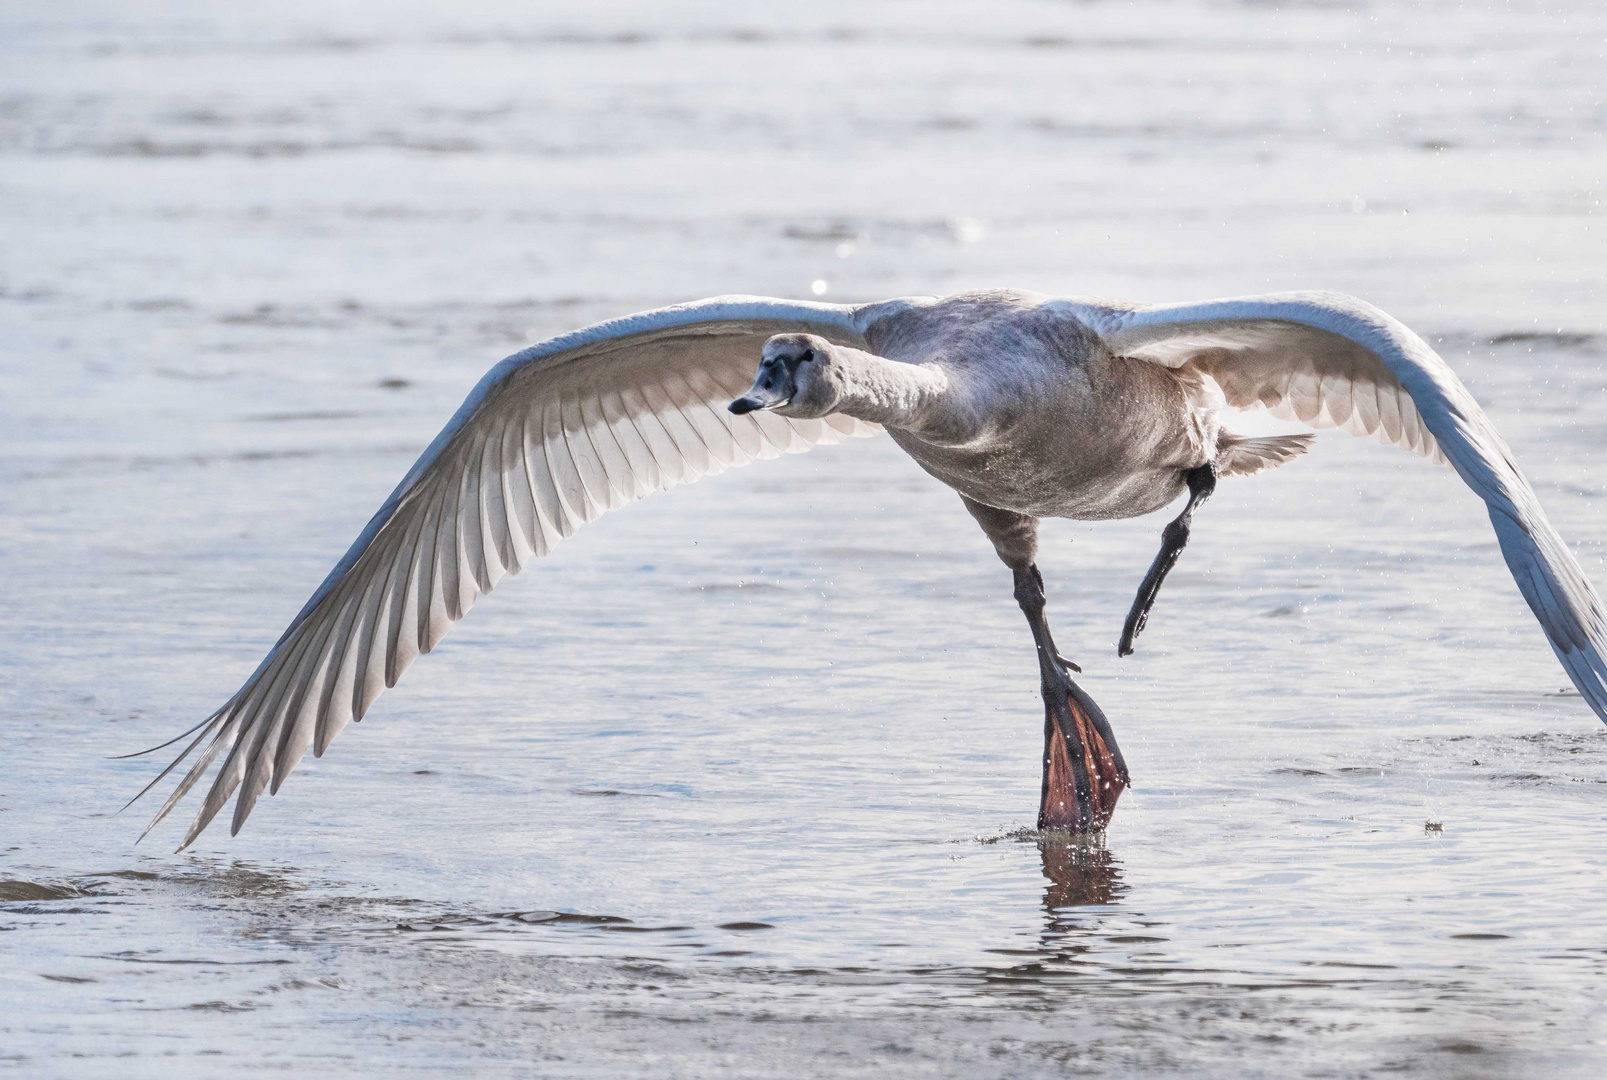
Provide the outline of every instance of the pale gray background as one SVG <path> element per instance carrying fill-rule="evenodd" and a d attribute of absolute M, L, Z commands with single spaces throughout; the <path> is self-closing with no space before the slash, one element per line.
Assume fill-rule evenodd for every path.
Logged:
<path fill-rule="evenodd" d="M 0 4 L 0 1011 L 0 1066 L 30 1076 L 117 1077 L 272 1073 L 602 1077 L 1598 1075 L 1607 984 L 1607 734 L 1571 690 L 1506 573 L 1479 503 L 1447 469 L 1340 434 L 1276 474 L 1222 484 L 1133 659 L 1116 661 L 1113 642 L 1162 520 L 1048 527 L 1043 561 L 1062 643 L 1115 723 L 1135 777 L 1103 848 L 1047 858 L 1031 835 L 1042 717 L 1030 644 L 1000 567 L 956 500 L 880 439 L 758 465 L 609 516 L 494 593 L 321 761 L 309 760 L 233 841 L 220 825 L 176 857 L 177 823 L 133 848 L 148 807 L 112 816 L 160 763 L 105 761 L 188 727 L 231 693 L 485 367 L 532 340 L 627 311 L 727 291 L 852 300 L 1000 285 L 1171 301 L 1304 286 L 1355 291 L 1435 340 L 1500 425 L 1590 574 L 1607 583 L 1601 209 L 1606 18 L 1596 4 L 1141 3 L 611 4 Z M 631 921 L 522 922 L 542 910 Z"/>

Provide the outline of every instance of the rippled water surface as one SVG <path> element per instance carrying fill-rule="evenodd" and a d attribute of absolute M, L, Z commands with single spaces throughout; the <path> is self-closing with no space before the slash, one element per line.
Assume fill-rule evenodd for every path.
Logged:
<path fill-rule="evenodd" d="M 960 505 L 882 438 L 736 471 L 609 516 L 499 588 L 320 762 L 309 759 L 233 840 L 220 825 L 176 856 L 177 822 L 135 847 L 148 807 L 115 814 L 159 763 L 107 760 L 187 728 L 234 690 L 485 367 L 530 341 L 614 314 L 724 291 L 853 300 L 1001 285 L 1162 300 L 1298 287 L 1345 288 L 1380 303 L 1435 340 L 1500 426 L 1590 574 L 1607 584 L 1607 347 L 1600 217 L 1604 15 L 1587 5 L 1141 3 L 484 6 L 96 4 L 0 7 L 0 1069 L 30 1076 L 445 1073 L 480 1076 L 1598 1076 L 1607 1031 L 1607 734 L 1571 689 L 1505 571 L 1480 504 L 1447 469 L 1337 433 L 1296 465 L 1221 486 L 1133 658 L 1117 662 L 1113 641 L 1164 520 L 1048 524 L 1042 561 L 1059 638 L 1114 722 L 1136 779 L 1102 844 L 1069 844 L 1033 834 L 1042 717 L 1032 651 L 1003 570 Z"/>

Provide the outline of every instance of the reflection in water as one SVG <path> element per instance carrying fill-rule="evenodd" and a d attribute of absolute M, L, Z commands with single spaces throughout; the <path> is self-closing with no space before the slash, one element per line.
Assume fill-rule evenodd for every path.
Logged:
<path fill-rule="evenodd" d="M 1036 948 L 989 950 L 1018 958 L 1004 967 L 985 970 L 982 984 L 990 991 L 1015 996 L 1049 996 L 1059 1001 L 1085 978 L 1101 970 L 1094 954 L 1103 943 L 1105 921 L 1098 912 L 1085 912 L 1087 908 L 1114 904 L 1126 890 L 1120 879 L 1120 864 L 1105 847 L 1102 836 L 1076 836 L 1063 831 L 1020 831 L 1014 838 L 1037 843 L 1041 856 L 1043 872 L 1050 883 L 1043 896 L 1046 915 Z"/>
<path fill-rule="evenodd" d="M 1038 839 L 1044 875 L 1052 883 L 1045 891 L 1044 906 L 1052 915 L 1057 908 L 1114 904 L 1126 890 L 1120 879 L 1120 864 L 1105 846 L 1102 836 L 1077 836 L 1052 830 L 1040 834 Z"/>
<path fill-rule="evenodd" d="M 1080 836 L 1059 832 L 1042 832 L 1038 838 L 1044 876 L 1051 882 L 1044 893 L 1045 922 L 1040 937 L 1040 949 L 1058 965 L 1085 965 L 1104 920 L 1095 918 L 1091 924 L 1077 917 L 1075 909 L 1115 904 L 1127 890 L 1121 879 L 1120 863 L 1106 848 L 1102 834 Z"/>

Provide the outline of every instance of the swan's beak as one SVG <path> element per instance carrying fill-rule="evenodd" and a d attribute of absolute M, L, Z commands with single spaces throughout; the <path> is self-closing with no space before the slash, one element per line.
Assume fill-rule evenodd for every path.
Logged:
<path fill-rule="evenodd" d="M 745 395 L 731 402 L 728 408 L 731 413 L 741 415 L 757 411 L 771 410 L 788 405 L 797 393 L 796 359 L 790 365 L 785 357 L 767 355 L 760 360 L 753 384 Z"/>
<path fill-rule="evenodd" d="M 741 415 L 756 411 L 769 410 L 784 406 L 790 402 L 790 395 L 785 396 L 773 390 L 756 387 L 746 395 L 731 402 L 728 407 L 731 413 Z"/>

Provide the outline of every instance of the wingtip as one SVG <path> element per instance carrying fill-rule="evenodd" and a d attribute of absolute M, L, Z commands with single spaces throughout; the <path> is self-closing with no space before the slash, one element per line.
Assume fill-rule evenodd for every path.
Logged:
<path fill-rule="evenodd" d="M 215 720 L 229 706 L 226 705 L 183 732 L 158 745 L 127 754 L 119 755 L 109 755 L 106 760 L 125 760 L 146 755 L 170 746 L 207 726 Z"/>
<path fill-rule="evenodd" d="M 194 842 L 198 835 L 199 831 L 195 829 L 192 822 L 191 830 L 187 832 L 178 846 L 174 850 L 174 854 L 181 854 L 189 848 Z"/>

